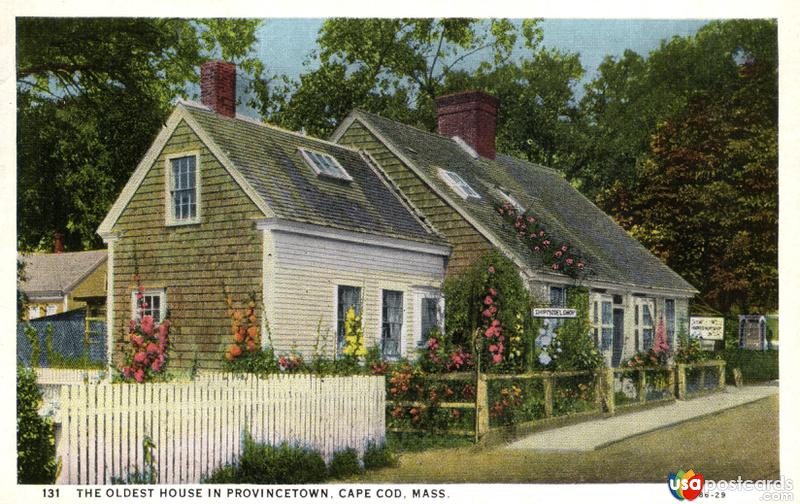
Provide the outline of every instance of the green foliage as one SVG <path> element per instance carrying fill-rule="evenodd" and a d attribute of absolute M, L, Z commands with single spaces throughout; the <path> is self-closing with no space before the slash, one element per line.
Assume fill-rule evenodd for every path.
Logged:
<path fill-rule="evenodd" d="M 25 271 L 25 262 L 21 260 L 17 259 L 16 266 L 16 275 L 17 297 L 17 321 L 19 322 L 23 320 L 28 302 L 28 297 L 22 289 L 21 286 L 27 279 Z"/>
<path fill-rule="evenodd" d="M 30 364 L 31 367 L 37 367 L 41 365 L 41 351 L 40 336 L 38 332 L 30 323 L 26 323 L 23 331 L 25 336 L 31 347 Z"/>
<path fill-rule="evenodd" d="M 521 279 L 517 267 L 501 253 L 493 251 L 477 261 L 464 275 L 446 279 L 443 288 L 445 299 L 446 340 L 463 348 L 473 348 L 472 336 L 479 330 L 478 344 L 482 354 L 482 363 L 492 362 L 485 335 L 483 314 L 486 309 L 486 297 L 488 288 L 495 288 L 496 294 L 492 299 L 498 311 L 492 317 L 498 320 L 503 328 L 505 341 L 504 360 L 491 368 L 494 372 L 520 370 L 535 359 L 533 344 L 533 331 L 535 323 L 528 314 L 532 305 L 529 293 Z M 489 286 L 490 274 L 492 286 Z M 494 273 L 489 273 L 491 267 Z"/>
<path fill-rule="evenodd" d="M 398 462 L 386 443 L 380 445 L 372 441 L 368 441 L 366 449 L 363 458 L 363 465 L 365 470 L 370 470 L 397 466 Z"/>
<path fill-rule="evenodd" d="M 565 319 L 564 323 L 556 329 L 556 336 L 550 346 L 559 348 L 560 352 L 550 351 L 551 356 L 555 356 L 553 361 L 556 370 L 586 370 L 604 367 L 604 360 L 592 336 L 592 327 L 589 315 L 589 294 L 587 289 L 580 287 L 567 288 L 566 299 L 567 306 L 576 309 L 577 313 L 575 318 Z"/>
<path fill-rule="evenodd" d="M 327 469 L 324 461 L 319 453 L 309 449 L 290 446 L 284 443 L 277 447 L 255 442 L 249 434 L 245 436 L 243 452 L 238 461 L 234 463 L 215 470 L 211 476 L 203 479 L 202 483 L 221 484 L 243 483 L 258 484 L 303 484 L 318 483 L 324 481 L 327 476 Z"/>
<path fill-rule="evenodd" d="M 263 64 L 249 55 L 260 20 L 228 20 L 133 18 L 81 18 L 29 17 L 17 19 L 16 30 L 17 37 L 18 235 L 20 249 L 49 249 L 53 231 L 64 231 L 66 250 L 90 249 L 102 246 L 95 230 L 165 120 L 173 99 L 186 96 L 185 83 L 198 83 L 197 66 L 207 58 L 220 56 L 237 62 L 242 70 L 252 77 L 263 77 Z"/>
<path fill-rule="evenodd" d="M 742 373 L 743 381 L 747 383 L 755 383 L 779 379 L 779 352 L 775 350 L 768 350 L 764 351 L 735 348 L 727 348 L 720 353 L 719 357 L 726 361 L 726 379 L 728 384 L 733 384 L 733 368 L 739 368 Z"/>
<path fill-rule="evenodd" d="M 701 348 L 699 341 L 694 338 L 690 338 L 686 332 L 681 330 L 677 336 L 678 345 L 674 355 L 674 361 L 677 363 L 690 363 L 708 359 L 709 355 L 704 351 Z"/>
<path fill-rule="evenodd" d="M 156 484 L 158 481 L 158 472 L 153 451 L 156 447 L 152 440 L 149 436 L 145 435 L 142 444 L 142 452 L 144 455 L 144 465 L 145 467 L 143 471 L 139 471 L 137 466 L 134 466 L 134 470 L 124 477 L 112 477 L 111 481 L 113 485 L 131 485 Z"/>
<path fill-rule="evenodd" d="M 349 448 L 335 452 L 328 467 L 328 474 L 331 478 L 340 479 L 363 473 L 363 469 L 359 460 L 357 452 L 352 448 Z"/>
<path fill-rule="evenodd" d="M 35 372 L 18 365 L 17 370 L 17 481 L 21 484 L 54 484 L 60 466 L 55 459 L 55 444 L 52 421 L 48 418 L 41 418 L 37 412 L 42 402 L 42 394 L 37 385 Z"/>

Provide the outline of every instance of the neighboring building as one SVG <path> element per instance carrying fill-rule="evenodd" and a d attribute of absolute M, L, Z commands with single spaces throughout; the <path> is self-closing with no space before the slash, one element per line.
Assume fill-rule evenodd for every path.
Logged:
<path fill-rule="evenodd" d="M 590 310 L 595 336 L 609 364 L 617 366 L 628 356 L 651 345 L 658 319 L 663 316 L 673 346 L 677 332 L 688 325 L 688 301 L 698 291 L 648 251 L 610 218 L 574 188 L 555 170 L 495 152 L 495 130 L 497 103 L 494 98 L 479 92 L 467 92 L 438 98 L 438 134 L 427 132 L 363 111 L 353 111 L 331 136 L 333 141 L 367 151 L 418 212 L 453 245 L 447 275 L 463 273 L 478 257 L 495 247 L 516 263 L 524 280 L 543 303 L 558 307 L 564 303 L 565 287 L 576 283 L 569 276 L 545 269 L 516 235 L 515 231 L 496 211 L 496 204 L 506 202 L 516 207 L 532 211 L 553 236 L 573 245 L 583 255 L 592 273 L 581 283 L 590 289 Z M 545 323 L 550 330 L 560 322 L 552 318 Z M 548 334 L 538 342 L 547 342 Z"/>
<path fill-rule="evenodd" d="M 108 348 L 120 350 L 129 320 L 135 313 L 135 273 L 139 274 L 151 312 L 158 320 L 170 315 L 174 365 L 187 368 L 195 358 L 202 367 L 220 367 L 225 344 L 232 342 L 225 298 L 229 294 L 237 304 L 246 300 L 251 292 L 257 296 L 256 313 L 277 352 L 296 350 L 310 356 L 315 348 L 331 357 L 342 334 L 344 312 L 352 305 L 362 312 L 368 345 L 379 344 L 387 358 L 411 355 L 430 328 L 442 325 L 440 289 L 451 250 L 446 241 L 422 221 L 367 157 L 355 149 L 272 127 L 235 114 L 235 67 L 220 61 L 202 65 L 201 90 L 203 104 L 178 104 L 97 231 L 109 246 Z"/>
<path fill-rule="evenodd" d="M 95 250 L 94 251 L 18 254 L 18 260 L 24 262 L 26 280 L 22 283 L 21 288 L 28 298 L 28 303 L 23 314 L 25 320 L 58 314 L 71 310 L 88 306 L 93 313 L 103 312 L 106 294 L 106 276 L 107 250 Z"/>

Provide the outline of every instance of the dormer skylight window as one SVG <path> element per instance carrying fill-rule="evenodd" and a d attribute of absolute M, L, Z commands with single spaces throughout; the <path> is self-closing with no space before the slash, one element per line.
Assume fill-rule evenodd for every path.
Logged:
<path fill-rule="evenodd" d="M 524 213 L 525 209 L 523 205 L 517 200 L 507 191 L 503 188 L 499 187 L 496 187 L 498 194 L 506 201 L 511 205 L 520 213 Z"/>
<path fill-rule="evenodd" d="M 353 179 L 334 157 L 324 153 L 307 149 L 299 148 L 299 151 L 308 165 L 311 167 L 318 176 L 331 178 L 339 180 L 352 181 Z"/>
<path fill-rule="evenodd" d="M 481 199 L 481 197 L 461 176 L 456 173 L 442 169 L 439 169 L 439 175 L 448 185 L 452 189 L 464 199 L 470 198 Z"/>
<path fill-rule="evenodd" d="M 461 138 L 457 136 L 451 137 L 456 143 L 460 147 L 468 154 L 474 159 L 478 159 L 479 155 L 470 145 Z"/>

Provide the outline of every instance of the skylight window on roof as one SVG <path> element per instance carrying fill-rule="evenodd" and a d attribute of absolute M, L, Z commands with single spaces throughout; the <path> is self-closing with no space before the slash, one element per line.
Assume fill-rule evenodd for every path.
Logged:
<path fill-rule="evenodd" d="M 516 209 L 520 213 L 524 213 L 525 209 L 523 205 L 517 200 L 508 192 L 504 188 L 497 187 L 496 189 L 500 196 L 504 199 Z"/>
<path fill-rule="evenodd" d="M 447 170 L 440 169 L 439 172 L 440 177 L 458 194 L 464 199 L 470 198 L 479 199 L 481 198 L 479 194 L 458 174 Z"/>
<path fill-rule="evenodd" d="M 352 177 L 347 172 L 339 163 L 335 158 L 327 154 L 315 151 L 300 148 L 298 149 L 309 166 L 314 170 L 317 175 L 347 181 L 352 181 Z"/>

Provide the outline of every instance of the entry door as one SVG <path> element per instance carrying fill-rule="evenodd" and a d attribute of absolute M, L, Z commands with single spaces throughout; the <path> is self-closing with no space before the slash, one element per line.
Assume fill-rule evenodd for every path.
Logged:
<path fill-rule="evenodd" d="M 618 308 L 613 310 L 613 340 L 612 363 L 612 367 L 619 367 L 622 356 L 624 337 L 624 310 Z"/>

